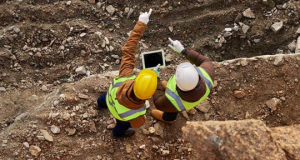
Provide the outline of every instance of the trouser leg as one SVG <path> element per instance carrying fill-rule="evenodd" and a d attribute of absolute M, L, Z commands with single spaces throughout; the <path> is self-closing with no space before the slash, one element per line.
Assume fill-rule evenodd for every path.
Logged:
<path fill-rule="evenodd" d="M 176 120 L 178 113 L 179 112 L 164 112 L 163 115 L 163 120 L 166 121 L 172 121 Z"/>
<path fill-rule="evenodd" d="M 97 101 L 98 107 L 101 108 L 108 108 L 106 102 L 106 98 L 107 92 L 104 93 L 100 96 L 99 97 Z"/>
<path fill-rule="evenodd" d="M 125 135 L 126 131 L 130 128 L 131 128 L 131 126 L 130 122 L 126 122 L 117 120 L 117 123 L 114 129 L 113 130 L 113 135 L 117 137 L 121 137 Z"/>

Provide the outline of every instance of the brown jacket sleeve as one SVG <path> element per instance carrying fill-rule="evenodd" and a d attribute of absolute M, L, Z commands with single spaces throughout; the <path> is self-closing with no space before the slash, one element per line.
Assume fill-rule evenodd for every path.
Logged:
<path fill-rule="evenodd" d="M 215 76 L 213 63 L 210 60 L 199 53 L 193 50 L 184 49 L 182 52 L 183 56 L 184 54 L 185 56 L 191 63 L 201 67 L 209 74 L 213 82 L 215 77 Z"/>
<path fill-rule="evenodd" d="M 123 55 L 120 67 L 119 77 L 125 77 L 133 75 L 133 70 L 135 65 L 135 61 L 136 49 L 140 39 L 142 36 L 146 28 L 146 24 L 140 21 L 138 21 L 134 28 L 131 32 L 130 36 L 127 41 L 122 50 Z"/>
<path fill-rule="evenodd" d="M 157 88 L 155 94 L 153 96 L 153 101 L 157 109 L 162 111 L 165 112 L 178 112 L 178 111 L 173 104 L 169 101 L 165 95 L 165 91 L 161 82 L 161 80 L 160 82 L 158 78 Z"/>
<path fill-rule="evenodd" d="M 134 28 L 131 32 L 130 36 L 127 41 L 122 50 L 123 55 L 120 67 L 119 77 L 125 77 L 133 75 L 133 70 L 135 65 L 135 61 L 136 49 L 140 39 L 142 36 L 146 28 L 146 24 L 142 22 L 138 21 Z M 140 127 L 144 124 L 146 119 L 144 115 L 143 115 L 129 121 L 131 125 L 131 127 L 135 128 L 139 128 Z"/>

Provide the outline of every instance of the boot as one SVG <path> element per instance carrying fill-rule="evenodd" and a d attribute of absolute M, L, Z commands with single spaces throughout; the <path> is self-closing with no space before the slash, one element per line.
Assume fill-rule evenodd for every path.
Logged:
<path fill-rule="evenodd" d="M 135 134 L 135 130 L 133 128 L 129 128 L 125 133 L 126 134 L 122 137 L 130 137 L 134 135 Z"/>
<path fill-rule="evenodd" d="M 161 82 L 164 90 L 166 90 L 167 86 L 167 81 L 163 81 Z"/>
<path fill-rule="evenodd" d="M 163 120 L 163 113 L 165 113 L 159 110 L 152 110 L 151 113 L 152 116 L 156 119 L 160 121 L 161 121 L 165 122 L 169 124 L 172 124 L 176 121 L 167 121 Z"/>
<path fill-rule="evenodd" d="M 135 134 L 135 130 L 133 128 L 129 128 L 125 133 L 124 135 L 120 137 L 118 136 L 113 135 L 113 131 L 112 133 L 111 131 L 112 134 L 111 134 L 113 138 L 118 138 L 127 137 L 131 137 Z"/>

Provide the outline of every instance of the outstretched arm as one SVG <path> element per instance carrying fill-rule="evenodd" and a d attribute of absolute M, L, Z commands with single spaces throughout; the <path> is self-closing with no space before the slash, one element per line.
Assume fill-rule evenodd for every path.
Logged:
<path fill-rule="evenodd" d="M 190 62 L 191 63 L 197 65 L 195 66 L 199 66 L 202 68 L 208 73 L 212 80 L 214 80 L 215 75 L 214 72 L 214 67 L 211 61 L 210 60 L 199 53 L 193 50 L 184 49 L 183 45 L 177 40 L 175 40 L 175 41 L 170 38 L 169 39 L 171 43 L 169 46 L 172 49 L 176 52 L 179 53 L 183 54 Z"/>
<path fill-rule="evenodd" d="M 122 49 L 122 53 L 123 53 L 122 59 L 120 67 L 119 77 L 125 77 L 133 75 L 133 70 L 135 65 L 135 61 L 136 49 L 139 42 L 146 28 L 147 24 L 149 20 L 149 16 L 151 15 L 152 9 L 150 9 L 149 13 L 146 12 L 141 14 L 139 18 L 139 20 L 132 31 L 131 32 L 130 36 Z"/>
<path fill-rule="evenodd" d="M 193 64 L 196 64 L 194 65 L 199 66 L 205 70 L 209 75 L 213 81 L 215 76 L 213 63 L 207 58 L 199 53 L 193 50 L 184 49 L 181 53 Z"/>

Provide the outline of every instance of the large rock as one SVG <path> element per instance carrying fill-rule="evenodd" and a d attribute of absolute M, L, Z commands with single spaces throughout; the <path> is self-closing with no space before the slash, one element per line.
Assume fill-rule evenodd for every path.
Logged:
<path fill-rule="evenodd" d="M 273 139 L 285 152 L 288 158 L 288 159 L 299 160 L 300 158 L 300 137 L 299 139 L 300 131 L 300 125 L 294 125 L 296 126 L 281 127 L 271 128 L 271 134 L 273 138 Z"/>
<path fill-rule="evenodd" d="M 295 49 L 295 53 L 298 54 L 300 53 L 300 35 L 297 39 L 296 48 Z"/>
<path fill-rule="evenodd" d="M 221 159 L 225 160 L 229 159 L 250 160 L 254 159 L 275 160 L 285 160 L 286 158 L 285 152 L 274 142 L 271 136 L 270 131 L 262 121 L 254 120 L 245 120 L 243 121 L 230 121 L 220 122 L 216 121 L 198 122 L 187 122 L 186 126 L 182 128 L 183 133 L 183 137 L 190 142 L 194 147 L 199 155 L 199 160 L 217 160 Z"/>

